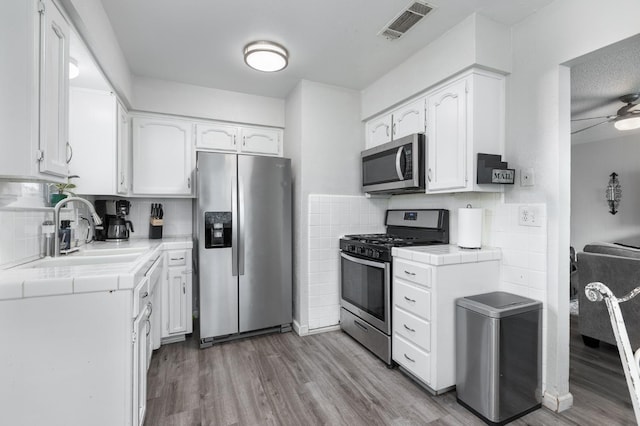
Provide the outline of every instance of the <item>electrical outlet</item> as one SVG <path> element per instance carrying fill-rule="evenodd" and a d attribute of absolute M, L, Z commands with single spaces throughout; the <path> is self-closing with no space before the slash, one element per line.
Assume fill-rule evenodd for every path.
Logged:
<path fill-rule="evenodd" d="M 536 206 L 520 206 L 518 213 L 518 224 L 522 226 L 527 226 L 538 227 L 542 226 L 542 220 L 540 216 L 540 209 Z"/>
<path fill-rule="evenodd" d="M 532 168 L 521 169 L 521 175 L 520 173 L 521 180 L 521 186 L 534 186 L 535 182 L 534 169 Z"/>

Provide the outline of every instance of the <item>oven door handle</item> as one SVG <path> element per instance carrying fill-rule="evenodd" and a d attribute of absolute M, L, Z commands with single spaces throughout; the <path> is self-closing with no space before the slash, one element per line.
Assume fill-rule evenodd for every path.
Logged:
<path fill-rule="evenodd" d="M 398 179 L 402 181 L 405 180 L 404 174 L 402 170 L 401 161 L 404 155 L 404 146 L 400 146 L 398 149 L 396 156 L 396 160 L 395 165 L 398 178 Z"/>
<path fill-rule="evenodd" d="M 382 269 L 386 269 L 386 262 L 381 262 L 371 261 L 351 256 L 342 252 L 340 254 L 342 258 L 353 262 L 356 263 L 376 268 Z"/>

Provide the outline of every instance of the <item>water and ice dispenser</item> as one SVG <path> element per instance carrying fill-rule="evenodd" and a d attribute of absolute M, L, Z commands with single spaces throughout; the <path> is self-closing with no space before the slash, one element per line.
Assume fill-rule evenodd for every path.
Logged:
<path fill-rule="evenodd" d="M 205 218 L 204 222 L 205 230 L 205 249 L 231 247 L 232 245 L 232 216 L 231 212 L 205 212 Z"/>

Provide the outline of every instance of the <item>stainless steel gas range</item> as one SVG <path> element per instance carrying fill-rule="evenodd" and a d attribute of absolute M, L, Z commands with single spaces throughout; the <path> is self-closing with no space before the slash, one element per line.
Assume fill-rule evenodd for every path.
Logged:
<path fill-rule="evenodd" d="M 421 210 L 387 210 L 385 222 L 388 231 L 384 234 L 346 235 L 340 239 L 341 273 L 341 329 L 347 333 L 384 361 L 388 365 L 392 365 L 391 352 L 391 306 L 392 248 L 416 245 L 449 244 L 449 211 L 441 209 L 423 209 Z"/>

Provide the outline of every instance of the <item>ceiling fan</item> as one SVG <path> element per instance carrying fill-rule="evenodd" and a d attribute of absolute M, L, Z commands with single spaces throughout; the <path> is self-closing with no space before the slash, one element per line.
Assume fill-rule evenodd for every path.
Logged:
<path fill-rule="evenodd" d="M 603 124 L 613 122 L 617 130 L 630 130 L 640 128 L 640 110 L 632 110 L 639 105 L 637 102 L 640 98 L 640 93 L 632 93 L 620 97 L 619 100 L 627 105 L 620 108 L 615 115 L 585 118 L 575 119 L 570 121 L 581 121 L 599 119 L 605 119 L 605 120 L 570 133 L 573 135 Z"/>

